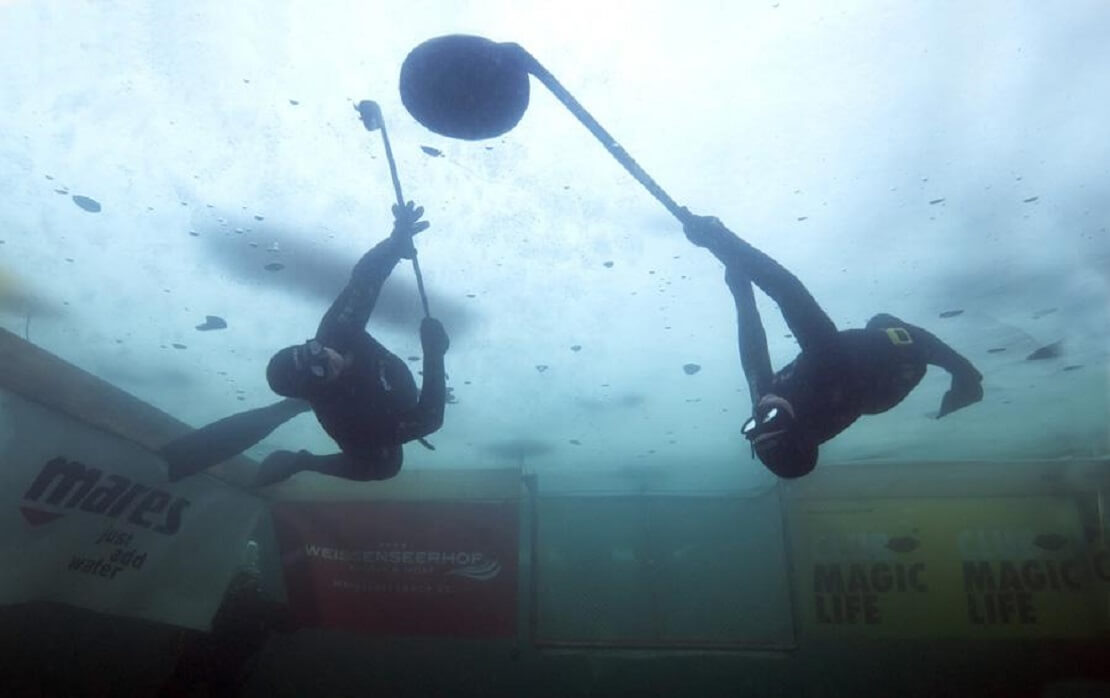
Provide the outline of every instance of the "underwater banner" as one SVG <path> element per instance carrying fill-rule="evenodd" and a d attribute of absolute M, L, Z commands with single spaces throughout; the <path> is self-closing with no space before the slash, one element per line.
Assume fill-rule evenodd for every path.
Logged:
<path fill-rule="evenodd" d="M 339 628 L 380 635 L 506 636 L 516 634 L 519 506 L 516 500 L 491 502 L 411 501 L 284 502 L 273 505 L 273 521 L 281 552 L 289 606 L 304 625 Z"/>
<path fill-rule="evenodd" d="M 749 496 L 623 495 L 545 495 L 537 499 L 535 594 L 535 642 L 540 645 L 557 646 L 786 649 L 795 645 L 783 517 L 777 493 L 773 488 Z"/>
<path fill-rule="evenodd" d="M 197 629 L 207 629 L 263 508 L 258 499 L 203 475 L 173 484 L 166 482 L 165 465 L 148 450 L 9 392 L 0 389 L 0 423 L 10 427 L 0 437 L 0 480 L 3 484 L 0 519 L 0 551 L 7 564 L 0 581 L 0 604 L 34 601 L 59 602 L 104 613 L 142 618 Z"/>
<path fill-rule="evenodd" d="M 956 637 L 960 638 L 1089 637 L 1107 630 L 1105 581 L 1100 584 L 1098 558 L 1090 548 L 1075 500 L 1065 497 L 1009 497 L 1005 498 L 946 498 L 851 500 L 803 500 L 796 503 L 793 515 L 795 566 L 801 615 L 805 631 L 815 636 Z"/>

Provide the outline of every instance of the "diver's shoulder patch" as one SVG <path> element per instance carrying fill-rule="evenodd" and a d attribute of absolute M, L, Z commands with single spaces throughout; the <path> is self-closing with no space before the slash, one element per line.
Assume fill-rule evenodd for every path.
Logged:
<path fill-rule="evenodd" d="M 912 338 L 906 329 L 899 327 L 895 327 L 893 328 L 886 328 L 885 332 L 893 344 L 898 345 L 905 345 L 912 344 L 913 342 Z"/>

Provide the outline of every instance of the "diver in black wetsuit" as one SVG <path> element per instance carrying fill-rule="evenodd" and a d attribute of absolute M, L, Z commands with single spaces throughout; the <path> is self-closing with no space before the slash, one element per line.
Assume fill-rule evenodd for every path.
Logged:
<path fill-rule="evenodd" d="M 394 477 L 402 466 L 402 444 L 432 434 L 442 425 L 446 396 L 444 357 L 450 341 L 440 321 L 425 317 L 420 328 L 423 351 L 423 384 L 419 394 L 408 366 L 367 333 L 365 327 L 386 278 L 401 258 L 413 258 L 412 236 L 428 228 L 429 224 L 419 220 L 424 211 L 409 202 L 406 207 L 393 206 L 395 222 L 392 234 L 364 255 L 353 269 L 350 281 L 324 316 L 313 339 L 278 351 L 267 366 L 267 379 L 272 390 L 287 399 L 263 408 L 242 412 L 199 429 L 159 449 L 168 464 L 171 481 L 212 466 L 253 446 L 283 423 L 303 411 L 314 410 L 319 422 L 340 447 L 342 452 L 323 456 L 305 452 L 276 451 L 263 460 L 255 484 L 261 486 L 277 483 L 304 469 L 353 480 L 380 480 Z"/>
<path fill-rule="evenodd" d="M 773 472 L 783 478 L 801 477 L 816 466 L 819 445 L 840 433 L 862 415 L 882 413 L 898 404 L 920 381 L 931 363 L 951 373 L 951 386 L 942 399 L 938 418 L 983 399 L 982 376 L 964 357 L 925 330 L 883 313 L 870 318 L 865 328 L 839 331 L 798 279 L 778 263 L 731 232 L 716 217 L 689 215 L 683 229 L 690 242 L 710 250 L 726 267 L 726 281 L 734 297 L 737 310 L 740 354 L 753 405 L 753 415 L 741 428 L 757 456 Z M 772 372 L 765 334 L 754 299 L 753 282 L 777 303 L 802 352 L 778 373 Z"/>
<path fill-rule="evenodd" d="M 159 689 L 158 698 L 185 698 L 196 694 L 199 686 L 205 685 L 208 692 L 201 694 L 217 698 L 230 698 L 240 695 L 244 686 L 257 666 L 258 656 L 272 635 L 291 633 L 299 629 L 299 623 L 286 604 L 271 599 L 261 589 L 261 572 L 256 567 L 239 570 L 232 578 L 212 622 L 210 632 L 182 631 L 174 670 Z"/>

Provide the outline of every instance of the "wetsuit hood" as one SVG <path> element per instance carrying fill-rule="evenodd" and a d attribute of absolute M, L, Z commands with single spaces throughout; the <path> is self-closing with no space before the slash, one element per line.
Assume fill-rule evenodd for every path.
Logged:
<path fill-rule="evenodd" d="M 326 382 L 327 376 L 327 357 L 321 344 L 315 340 L 310 340 L 303 344 L 287 347 L 274 354 L 267 367 L 267 380 L 270 387 L 278 395 L 295 398 L 308 398 L 319 392 Z"/>
<path fill-rule="evenodd" d="M 781 396 L 769 394 L 762 397 L 756 407 L 754 416 L 746 422 L 742 429 L 745 436 L 751 443 L 753 452 L 772 472 L 783 478 L 794 478 L 803 476 L 813 470 L 817 461 L 818 443 L 809 437 L 804 427 L 797 419 L 792 404 Z"/>
<path fill-rule="evenodd" d="M 770 438 L 753 444 L 756 455 L 766 467 L 779 477 L 789 479 L 801 477 L 812 471 L 816 467 L 818 456 L 818 445 L 809 439 L 787 432 L 779 436 Z"/>

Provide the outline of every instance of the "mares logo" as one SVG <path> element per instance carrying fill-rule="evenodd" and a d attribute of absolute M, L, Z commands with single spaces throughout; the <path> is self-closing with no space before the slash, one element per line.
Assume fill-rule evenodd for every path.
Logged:
<path fill-rule="evenodd" d="M 25 520 L 33 527 L 51 522 L 63 516 L 57 509 L 73 509 L 123 520 L 129 524 L 167 535 L 174 535 L 181 527 L 182 513 L 191 503 L 187 500 L 133 481 L 119 475 L 105 474 L 99 469 L 86 466 L 79 462 L 57 457 L 47 462 L 24 495 L 24 504 L 20 509 Z"/>

